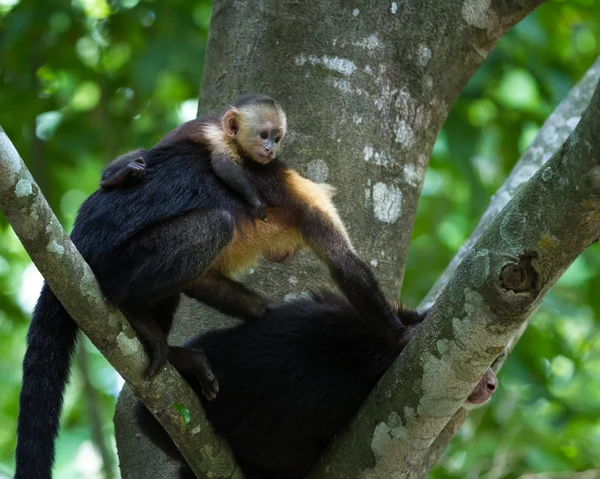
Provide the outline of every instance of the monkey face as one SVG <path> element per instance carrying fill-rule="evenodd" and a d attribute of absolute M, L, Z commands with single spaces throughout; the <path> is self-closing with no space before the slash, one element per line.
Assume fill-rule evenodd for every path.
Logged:
<path fill-rule="evenodd" d="M 493 393 L 498 387 L 498 381 L 494 372 L 490 367 L 486 372 L 467 399 L 463 405 L 466 409 L 473 409 L 486 403 L 491 397 Z"/>
<path fill-rule="evenodd" d="M 268 163 L 278 156 L 279 147 L 283 134 L 280 128 L 267 123 L 262 125 L 258 128 L 248 132 L 243 141 L 242 145 L 247 154 L 255 161 L 262 164 Z M 240 137 L 240 142 L 243 140 Z"/>
<path fill-rule="evenodd" d="M 254 104 L 244 108 L 238 112 L 237 123 L 237 140 L 240 147 L 252 160 L 265 165 L 278 156 L 281 141 L 285 133 L 286 127 L 286 122 L 285 115 L 282 110 L 273 107 L 269 105 L 259 104 Z"/>
<path fill-rule="evenodd" d="M 257 125 L 253 125 L 244 135 L 239 137 L 241 143 L 243 148 L 250 156 L 253 160 L 259 163 L 264 164 L 268 163 L 278 156 L 279 150 L 284 133 L 283 129 L 276 123 L 267 120 L 261 122 Z"/>

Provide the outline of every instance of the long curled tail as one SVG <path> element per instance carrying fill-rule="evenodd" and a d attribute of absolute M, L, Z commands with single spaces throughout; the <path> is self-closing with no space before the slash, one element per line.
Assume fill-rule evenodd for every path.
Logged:
<path fill-rule="evenodd" d="M 15 479 L 51 479 L 55 452 L 55 440 L 57 435 L 65 388 L 68 381 L 71 357 L 75 346 L 78 328 L 67 312 L 47 285 L 45 283 L 34 311 L 27 338 L 27 349 L 23 363 L 23 381 L 20 396 L 17 437 L 16 460 L 16 472 Z"/>

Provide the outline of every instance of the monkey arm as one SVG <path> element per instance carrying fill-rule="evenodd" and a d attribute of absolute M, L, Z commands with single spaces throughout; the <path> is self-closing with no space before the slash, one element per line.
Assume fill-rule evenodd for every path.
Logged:
<path fill-rule="evenodd" d="M 331 275 L 349 301 L 363 318 L 368 318 L 378 321 L 386 320 L 389 325 L 398 328 L 403 328 L 392 306 L 387 300 L 371 270 L 355 253 L 344 231 L 340 230 L 337 222 L 323 211 L 312 207 L 299 215 L 298 230 L 309 247 L 328 265 Z"/>
<path fill-rule="evenodd" d="M 211 157 L 211 166 L 215 174 L 229 187 L 244 197 L 244 199 L 254 208 L 253 215 L 264 220 L 266 219 L 266 206 L 264 202 L 261 198 L 257 188 L 253 185 L 243 169 L 238 163 L 225 154 L 213 154 Z"/>
<path fill-rule="evenodd" d="M 224 313 L 235 317 L 239 317 L 247 321 L 257 320 L 263 317 L 271 304 L 268 300 L 261 295 L 247 288 L 240 283 L 219 274 L 215 273 L 204 276 L 183 289 L 183 293 Z"/>

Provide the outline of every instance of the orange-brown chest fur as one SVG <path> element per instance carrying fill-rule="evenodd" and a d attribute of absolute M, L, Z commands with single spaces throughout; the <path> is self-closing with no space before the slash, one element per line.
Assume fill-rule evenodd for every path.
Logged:
<path fill-rule="evenodd" d="M 212 267 L 213 271 L 217 271 L 227 276 L 236 276 L 247 271 L 264 257 L 275 257 L 282 256 L 286 252 L 299 250 L 308 245 L 297 229 L 298 210 L 311 210 L 317 213 L 338 232 L 346 244 L 352 247 L 345 228 L 331 199 L 334 191 L 332 187 L 326 184 L 318 184 L 300 175 L 297 171 L 291 169 L 286 171 L 283 180 L 289 200 L 287 206 L 273 207 L 267 209 L 268 222 L 255 221 L 248 219 L 239 222 L 235 230 L 233 239 L 216 260 Z"/>
<path fill-rule="evenodd" d="M 301 249 L 304 245 L 304 241 L 299 234 L 289 213 L 285 208 L 267 208 L 268 222 L 246 219 L 239 222 L 235 229 L 233 240 L 224 249 L 211 268 L 229 277 L 235 277 L 246 272 L 266 256 L 282 256 L 286 251 Z"/>

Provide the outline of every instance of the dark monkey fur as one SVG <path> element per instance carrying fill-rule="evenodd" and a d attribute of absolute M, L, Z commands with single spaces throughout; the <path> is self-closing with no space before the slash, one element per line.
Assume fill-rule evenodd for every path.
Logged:
<path fill-rule="evenodd" d="M 233 192 L 213 171 L 209 160 L 213 146 L 203 141 L 205 128 L 210 119 L 199 119 L 186 123 L 167 135 L 157 146 L 145 153 L 145 175 L 142 184 L 96 191 L 81 206 L 70 238 L 94 272 L 107 299 L 121 308 L 152 354 L 148 375 L 156 373 L 165 363 L 168 352 L 167 339 L 181 292 L 231 314 L 250 320 L 259 319 L 268 312 L 269 304 L 266 299 L 231 279 L 260 259 L 281 257 L 298 248 L 309 247 L 326 263 L 339 287 L 366 322 L 378 317 L 400 331 L 405 329 L 381 291 L 371 271 L 356 255 L 333 204 L 327 186 L 315 184 L 276 159 L 264 165 L 253 161 L 243 162 L 245 171 L 268 205 L 269 222 L 256 221 L 243 197 Z M 16 479 L 50 479 L 60 414 L 78 328 L 48 286 L 44 285 L 32 318 L 23 365 L 23 384 L 20 397 L 16 459 Z M 214 380 L 208 387 L 209 393 L 216 393 Z"/>
<path fill-rule="evenodd" d="M 329 291 L 285 303 L 268 312 L 263 320 L 239 325 L 229 329 L 211 331 L 188 342 L 185 347 L 170 347 L 169 359 L 200 396 L 208 418 L 217 432 L 227 440 L 247 479 L 299 479 L 305 477 L 334 436 L 350 421 L 377 382 L 400 353 L 409 337 L 382 321 L 363 321 L 346 299 Z M 141 430 L 159 447 L 172 457 L 181 461 L 181 478 L 195 477 L 164 430 L 139 401 L 135 409 Z M 207 401 L 200 393 L 200 385 L 196 377 L 199 350 L 204 351 L 220 381 L 221 389 L 215 401 Z M 481 404 L 489 398 L 498 384 L 491 368 L 467 400 L 467 404 Z M 405 325 L 418 325 L 425 315 L 400 308 L 398 314 Z"/>

